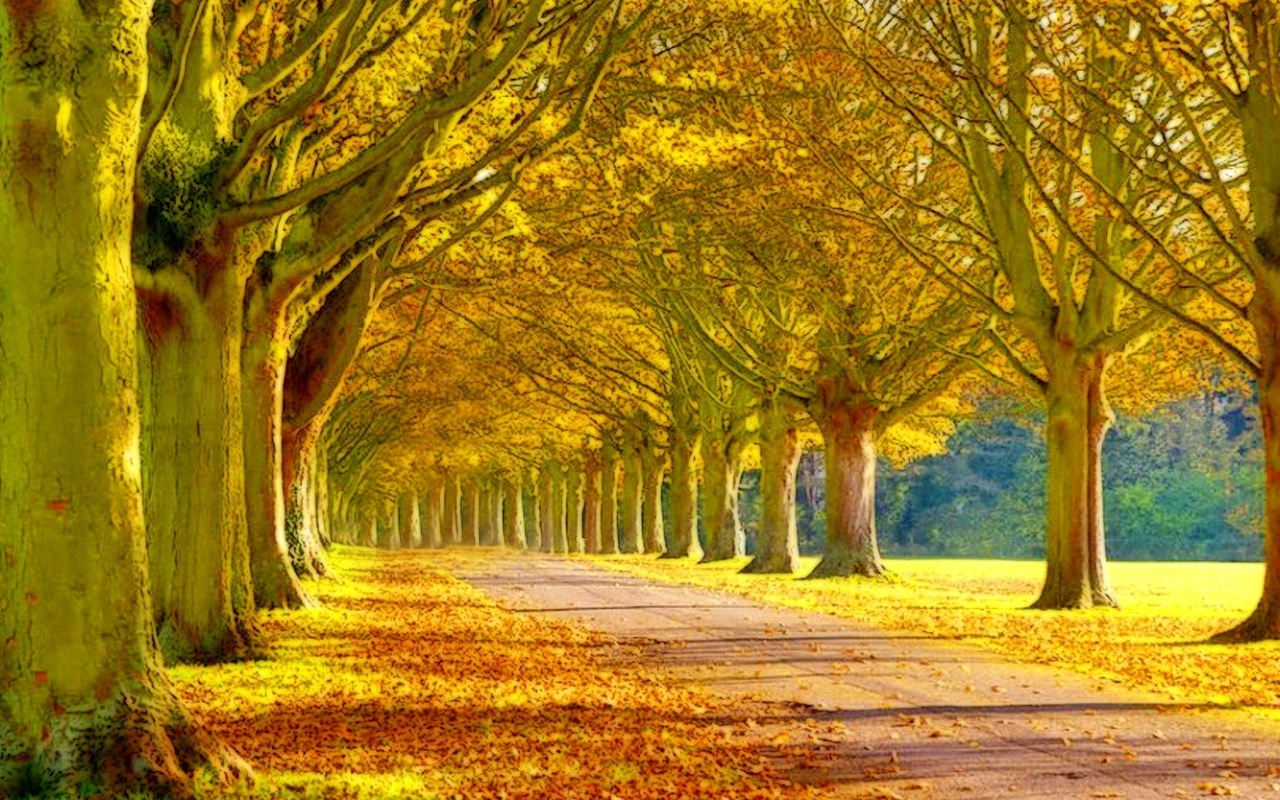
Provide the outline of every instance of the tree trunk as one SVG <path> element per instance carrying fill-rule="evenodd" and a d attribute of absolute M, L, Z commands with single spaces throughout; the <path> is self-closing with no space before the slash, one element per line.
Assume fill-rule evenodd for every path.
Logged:
<path fill-rule="evenodd" d="M 4 45 L 0 58 L 0 183 L 0 228 L 6 240 L 0 255 L 0 405 L 5 437 L 0 452 L 0 742 L 0 796 L 124 796 L 139 789 L 170 797 L 190 792 L 189 772 L 207 761 L 223 776 L 233 760 L 191 722 L 163 672 L 154 639 L 140 468 L 140 431 L 136 301 L 130 250 L 134 163 L 138 142 L 140 97 L 146 80 L 148 4 L 117 2 L 87 4 L 7 2 L 0 11 Z"/>
<path fill-rule="evenodd" d="M 1091 407 L 1096 400 L 1105 403 L 1103 390 L 1106 362 L 1104 357 L 1082 358 L 1070 353 L 1057 353 L 1049 361 L 1049 380 L 1046 392 L 1046 441 L 1048 462 L 1047 491 L 1046 578 L 1041 594 L 1032 607 L 1043 609 L 1087 608 L 1096 604 L 1115 605 L 1106 581 L 1101 498 L 1101 444 L 1107 428 L 1102 419 L 1109 409 Z M 1093 578 L 1098 576 L 1103 584 L 1095 592 Z"/>
<path fill-rule="evenodd" d="M 260 608 L 294 608 L 315 605 L 300 584 L 286 539 L 282 463 L 283 452 L 281 402 L 285 346 L 282 336 L 269 325 L 249 331 L 244 350 L 245 379 L 242 386 L 244 417 L 244 447 L 250 561 L 256 602 Z"/>
<path fill-rule="evenodd" d="M 796 475 L 801 453 L 798 432 L 789 403 L 775 398 L 765 400 L 761 413 L 761 488 L 762 510 L 755 556 L 742 571 L 747 573 L 768 574 L 793 574 L 799 566 L 796 502 Z"/>
<path fill-rule="evenodd" d="M 492 489 L 487 479 L 478 479 L 476 483 L 476 495 L 477 509 L 476 513 L 477 525 L 477 544 L 487 547 L 493 543 L 495 534 L 492 513 Z"/>
<path fill-rule="evenodd" d="M 422 547 L 422 533 L 420 519 L 419 499 L 417 493 L 412 490 L 405 490 L 400 494 L 398 502 L 398 529 L 400 533 L 400 547 L 416 549 Z"/>
<path fill-rule="evenodd" d="M 737 448 L 731 440 L 724 438 L 717 440 L 706 438 L 703 444 L 703 518 L 706 540 L 703 563 L 730 559 L 743 555 L 745 548 L 744 534 L 738 511 L 738 492 L 741 473 Z"/>
<path fill-rule="evenodd" d="M 617 497 L 619 460 L 617 450 L 609 445 L 602 450 L 601 471 L 600 538 L 599 552 L 603 554 L 616 554 L 619 550 L 618 510 L 618 501 Z"/>
<path fill-rule="evenodd" d="M 491 479 L 487 484 L 487 492 L 488 500 L 486 508 L 489 519 L 489 526 L 490 532 L 485 541 L 485 545 L 497 547 L 503 545 L 503 491 L 500 482 L 496 479 Z"/>
<path fill-rule="evenodd" d="M 642 548 L 643 552 L 660 555 L 666 551 L 662 502 L 662 488 L 665 469 L 665 454 L 650 445 L 641 452 L 641 462 L 643 481 L 642 505 L 643 509 Z"/>
<path fill-rule="evenodd" d="M 1088 514 L 1088 558 L 1090 585 L 1093 606 L 1117 607 L 1118 603 L 1110 586 L 1107 568 L 1105 525 L 1103 454 L 1105 438 L 1116 420 L 1105 391 L 1105 377 L 1108 364 L 1106 358 L 1099 358 L 1099 379 L 1091 384 L 1089 397 L 1088 440 L 1089 475 Z"/>
<path fill-rule="evenodd" d="M 334 519 L 332 511 L 333 507 L 331 499 L 328 469 L 328 454 L 327 447 L 317 446 L 315 453 L 315 468 L 313 474 L 313 495 L 315 503 L 316 537 L 322 548 L 328 548 L 334 541 Z"/>
<path fill-rule="evenodd" d="M 421 505 L 423 546 L 435 549 L 441 548 L 444 544 L 443 531 L 444 501 L 445 483 L 441 480 L 434 478 L 429 481 L 426 491 L 426 502 Z"/>
<path fill-rule="evenodd" d="M 878 409 L 869 403 L 833 402 L 815 414 L 823 434 L 825 450 L 826 538 L 823 558 L 808 577 L 812 578 L 853 576 L 878 577 L 885 574 L 878 547 L 875 510 L 875 491 Z"/>
<path fill-rule="evenodd" d="M 377 543 L 378 549 L 391 550 L 398 549 L 399 545 L 398 516 L 396 503 L 388 503 L 378 510 Z"/>
<path fill-rule="evenodd" d="M 698 539 L 697 528 L 698 475 L 694 465 L 694 457 L 700 444 L 700 434 L 689 434 L 678 429 L 673 432 L 671 459 L 671 491 L 672 525 L 667 549 L 663 558 L 700 558 L 703 552 Z"/>
<path fill-rule="evenodd" d="M 625 554 L 636 554 L 644 552 L 643 541 L 643 519 L 642 496 L 643 472 L 639 449 L 633 445 L 628 445 L 623 457 L 623 471 L 621 505 L 620 551 Z"/>
<path fill-rule="evenodd" d="M 173 297 L 140 293 L 144 350 L 142 452 L 144 507 L 147 520 L 153 606 L 161 648 L 167 661 L 209 663 L 248 656 L 255 634 L 248 567 L 242 418 L 238 411 L 240 388 L 240 299 L 231 280 L 213 285 L 200 303 L 188 303 L 180 311 Z"/>
<path fill-rule="evenodd" d="M 505 496 L 504 541 L 506 546 L 514 549 L 523 550 L 527 548 L 527 541 L 522 499 L 522 479 L 518 475 L 504 483 Z"/>
<path fill-rule="evenodd" d="M 540 551 L 542 539 L 542 504 L 540 500 L 540 475 L 532 475 L 524 483 L 522 492 L 523 506 L 527 508 L 526 519 L 526 527 L 527 549 L 533 551 Z"/>
<path fill-rule="evenodd" d="M 1211 641 L 1222 643 L 1245 642 L 1280 639 L 1280 279 L 1280 256 L 1276 256 L 1277 263 L 1269 264 L 1271 272 L 1258 278 L 1255 295 L 1249 307 L 1249 317 L 1257 336 L 1260 368 L 1257 387 L 1263 442 L 1265 476 L 1263 510 L 1263 545 L 1264 567 L 1262 590 L 1257 606 L 1248 618 L 1235 627 L 1214 636 Z"/>
<path fill-rule="evenodd" d="M 458 480 L 455 475 L 448 475 L 445 480 L 444 486 L 441 528 L 442 543 L 445 547 L 461 544 L 461 491 Z"/>
<path fill-rule="evenodd" d="M 550 475 L 551 489 L 551 520 L 552 552 L 559 554 L 564 554 L 568 552 L 566 479 L 564 467 L 557 461 L 550 464 L 548 470 Z"/>
<path fill-rule="evenodd" d="M 316 516 L 316 435 L 309 431 L 299 431 L 284 423 L 281 438 L 281 484 L 284 495 L 284 513 L 285 539 L 295 573 L 299 576 L 314 579 L 331 573 L 319 536 L 319 523 Z"/>
<path fill-rule="evenodd" d="M 537 492 L 537 501 L 540 532 L 539 537 L 539 550 L 544 553 L 550 553 L 554 551 L 555 539 L 555 492 L 554 488 L 555 480 L 550 464 L 546 464 L 542 469 L 538 477 Z"/>
<path fill-rule="evenodd" d="M 570 466 L 565 469 L 566 521 L 567 553 L 578 554 L 584 551 L 584 515 L 585 500 L 584 471 L 576 466 Z"/>
<path fill-rule="evenodd" d="M 379 531 L 377 512 L 371 509 L 368 509 L 363 512 L 361 534 L 359 545 L 366 547 L 376 547 L 378 543 Z"/>
<path fill-rule="evenodd" d="M 593 449 L 586 452 L 583 482 L 583 521 L 584 551 L 589 554 L 598 554 L 601 550 L 601 452 Z"/>
<path fill-rule="evenodd" d="M 472 478 L 465 483 L 465 496 L 462 508 L 462 545 L 475 547 L 480 544 L 479 532 L 481 509 L 481 494 L 479 480 Z"/>

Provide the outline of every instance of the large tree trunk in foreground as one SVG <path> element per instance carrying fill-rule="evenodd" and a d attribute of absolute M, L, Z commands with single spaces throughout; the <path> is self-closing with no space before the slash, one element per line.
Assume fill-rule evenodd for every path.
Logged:
<path fill-rule="evenodd" d="M 207 761 L 225 778 L 231 759 L 191 722 L 164 675 L 155 645 L 141 488 L 137 334 L 130 236 L 140 97 L 146 78 L 148 3 L 101 2 L 93 4 L 7 2 L 0 14 L 5 43 L 0 54 L 0 228 L 5 238 L 0 259 L 0 409 L 5 434 L 0 453 L 0 757 L 0 796 L 95 794 L 120 798 L 137 789 L 169 796 L 188 794 L 190 771 Z"/>
<path fill-rule="evenodd" d="M 316 578 L 329 575 L 330 570 L 319 535 L 320 526 L 316 513 L 316 467 L 317 435 L 308 430 L 299 431 L 286 424 L 282 427 L 281 448 L 281 484 L 284 497 L 285 538 L 295 572 L 299 577 Z"/>
<path fill-rule="evenodd" d="M 600 544 L 599 542 L 599 554 L 615 554 L 619 552 L 618 508 L 618 474 L 619 462 L 617 449 L 607 445 L 602 451 L 601 466 Z"/>
<path fill-rule="evenodd" d="M 505 498 L 504 503 L 504 542 L 507 547 L 523 551 L 527 546 L 527 537 L 523 510 L 522 493 L 522 480 L 519 475 L 504 483 Z"/>
<path fill-rule="evenodd" d="M 584 539 L 585 477 L 583 470 L 576 466 L 570 466 L 565 469 L 566 524 L 567 552 L 573 554 L 584 553 Z"/>
<path fill-rule="evenodd" d="M 825 449 L 826 540 L 823 558 L 808 577 L 812 578 L 853 576 L 878 577 L 885 573 L 878 547 L 875 510 L 875 490 L 878 410 L 872 403 L 833 400 L 814 413 L 823 434 Z"/>
<path fill-rule="evenodd" d="M 1046 579 L 1040 595 L 1032 607 L 1043 609 L 1071 609 L 1114 604 L 1106 578 L 1103 545 L 1101 447 L 1107 424 L 1102 419 L 1109 409 L 1092 407 L 1105 401 L 1103 386 L 1106 364 L 1105 357 L 1078 358 L 1071 354 L 1061 354 L 1049 364 L 1050 379 L 1046 391 L 1047 500 Z"/>
<path fill-rule="evenodd" d="M 665 541 L 662 499 L 662 488 L 665 469 L 665 454 L 654 447 L 647 447 L 642 451 L 641 458 L 643 474 L 642 504 L 643 510 L 642 544 L 644 552 L 661 555 L 665 550 Z"/>
<path fill-rule="evenodd" d="M 601 452 L 593 449 L 586 452 L 583 480 L 583 523 L 584 551 L 589 554 L 598 554 L 601 548 Z"/>
<path fill-rule="evenodd" d="M 698 539 L 697 526 L 698 474 L 694 466 L 694 457 L 700 445 L 700 435 L 687 433 L 677 429 L 673 434 L 671 458 L 671 493 L 672 525 L 664 558 L 702 557 L 702 549 Z"/>
<path fill-rule="evenodd" d="M 762 512 L 754 559 L 745 566 L 742 572 L 762 574 L 792 574 L 799 568 L 796 499 L 796 475 L 801 453 L 798 433 L 791 410 L 786 402 L 773 398 L 765 401 L 761 414 L 761 486 Z"/>
<path fill-rule="evenodd" d="M 702 563 L 730 559 L 743 555 L 745 550 L 745 538 L 739 515 L 738 491 L 741 472 L 739 462 L 738 447 L 726 438 L 716 439 L 704 438 L 702 492 L 704 529 L 706 542 Z"/>
<path fill-rule="evenodd" d="M 145 344 L 142 439 L 144 506 L 149 528 L 149 558 L 154 609 L 160 645 L 167 661 L 208 663 L 248 656 L 255 636 L 246 515 L 243 428 L 240 404 L 241 312 L 242 299 L 235 283 L 225 275 L 213 282 L 200 302 L 182 304 L 174 297 L 140 292 L 142 340 Z"/>
<path fill-rule="evenodd" d="M 249 332 L 244 351 L 245 379 L 242 388 L 245 425 L 244 445 L 250 555 L 256 602 L 261 608 L 293 608 L 313 605 L 313 601 L 300 584 L 286 537 L 283 488 L 281 395 L 283 384 L 285 346 L 274 324 L 264 321 L 265 326 L 256 327 Z"/>

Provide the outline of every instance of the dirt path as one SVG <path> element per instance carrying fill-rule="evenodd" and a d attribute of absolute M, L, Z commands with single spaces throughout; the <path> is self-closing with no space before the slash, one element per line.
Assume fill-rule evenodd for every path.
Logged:
<path fill-rule="evenodd" d="M 828 777 L 850 797 L 1055 798 L 1280 797 L 1280 727 L 1236 713 L 1187 707 L 1052 668 L 1010 662 L 971 646 L 866 627 L 827 615 L 760 606 L 738 597 L 696 588 L 660 584 L 575 561 L 532 555 L 488 560 L 459 575 L 511 608 L 575 621 L 614 635 L 644 639 L 644 655 L 668 669 L 674 678 L 718 690 L 807 705 L 815 725 L 788 734 L 814 742 L 814 756 L 794 768 Z"/>

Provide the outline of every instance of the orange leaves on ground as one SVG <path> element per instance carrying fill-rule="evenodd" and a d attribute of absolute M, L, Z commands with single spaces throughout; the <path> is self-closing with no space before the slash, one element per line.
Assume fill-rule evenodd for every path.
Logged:
<path fill-rule="evenodd" d="M 746 723 L 751 708 L 708 694 L 672 687 L 631 661 L 615 641 L 560 622 L 500 609 L 476 590 L 429 566 L 438 553 L 342 551 L 334 561 L 344 582 L 317 586 L 327 605 L 322 611 L 271 614 L 265 622 L 275 650 L 269 661 L 174 670 L 183 696 L 203 722 L 256 766 L 262 779 L 257 787 L 239 791 L 245 797 L 381 798 L 386 797 L 534 798 L 809 797 L 817 790 L 792 784 L 765 755 L 778 753 Z"/>

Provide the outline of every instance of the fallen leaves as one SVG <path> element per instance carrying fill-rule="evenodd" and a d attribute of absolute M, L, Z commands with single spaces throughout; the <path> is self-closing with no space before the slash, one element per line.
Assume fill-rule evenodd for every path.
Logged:
<path fill-rule="evenodd" d="M 342 581 L 316 585 L 326 605 L 319 611 L 270 613 L 263 624 L 273 644 L 273 658 L 260 662 L 174 669 L 180 692 L 206 726 L 257 766 L 261 781 L 219 797 L 306 797 L 363 800 L 375 798 L 805 798 L 821 794 L 815 787 L 792 782 L 775 762 L 777 751 L 752 724 L 751 708 L 711 694 L 672 686 L 634 662 L 619 661 L 617 643 L 565 623 L 500 609 L 478 591 L 429 565 L 440 553 L 341 551 L 333 563 Z M 785 709 L 768 709 L 771 717 L 786 716 Z"/>

